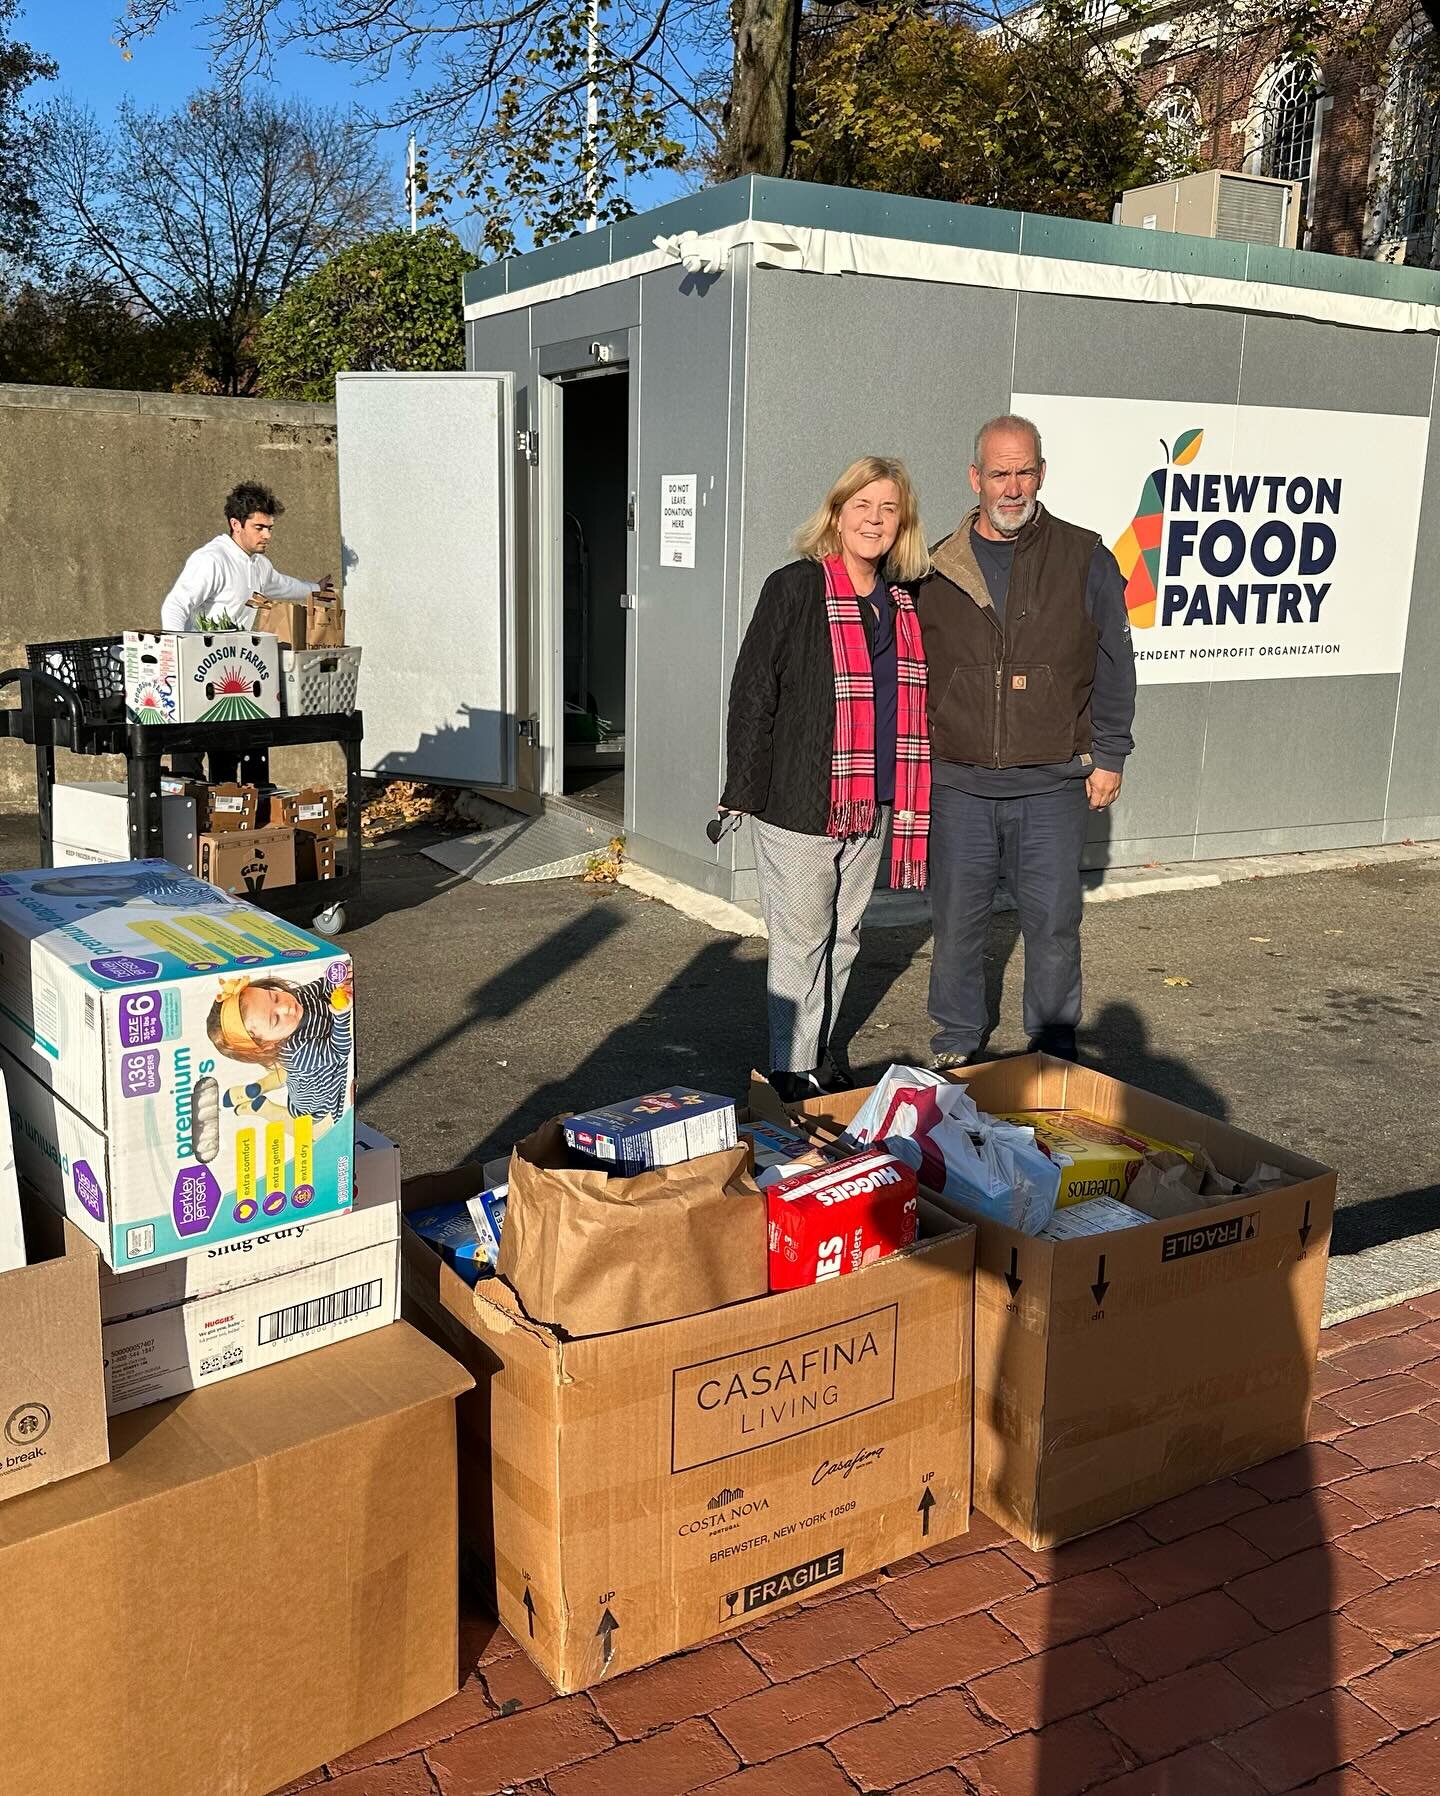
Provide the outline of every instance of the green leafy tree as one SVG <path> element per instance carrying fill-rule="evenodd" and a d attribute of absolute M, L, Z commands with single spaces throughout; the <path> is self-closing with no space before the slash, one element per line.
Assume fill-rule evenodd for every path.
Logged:
<path fill-rule="evenodd" d="M 333 401 L 336 373 L 345 370 L 449 370 L 465 366 L 461 289 L 463 275 L 477 263 L 449 231 L 433 226 L 413 235 L 403 231 L 386 232 L 349 248 L 291 289 L 265 319 L 257 335 L 261 393 L 269 397 L 322 402 Z"/>
<path fill-rule="evenodd" d="M 808 45 L 799 83 L 795 172 L 805 179 L 970 204 L 997 206 L 1105 220 L 1119 191 L 1158 177 L 1164 132 L 1146 111 L 1125 67 L 1096 54 L 1094 35 L 1080 28 L 1074 7 L 1047 6 L 1023 28 L 980 32 L 940 13 L 893 2 L 853 12 Z"/>
<path fill-rule="evenodd" d="M 74 274 L 53 288 L 29 282 L 15 284 L 8 292 L 0 288 L 0 381 L 76 387 L 167 391 L 192 382 L 201 350 L 192 327 L 168 326 L 138 314 L 119 291 Z"/>
<path fill-rule="evenodd" d="M 26 88 L 36 80 L 53 79 L 57 72 L 55 63 L 5 33 L 4 29 L 18 12 L 18 0 L 0 0 L 0 256 L 25 258 L 32 247 L 38 210 L 31 188 L 30 122 L 20 103 Z"/>

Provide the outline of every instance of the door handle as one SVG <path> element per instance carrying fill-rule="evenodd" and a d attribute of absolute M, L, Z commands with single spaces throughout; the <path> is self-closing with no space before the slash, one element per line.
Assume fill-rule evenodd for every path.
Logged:
<path fill-rule="evenodd" d="M 638 609 L 637 595 L 632 593 L 620 593 L 619 598 L 620 609 L 633 611 Z"/>

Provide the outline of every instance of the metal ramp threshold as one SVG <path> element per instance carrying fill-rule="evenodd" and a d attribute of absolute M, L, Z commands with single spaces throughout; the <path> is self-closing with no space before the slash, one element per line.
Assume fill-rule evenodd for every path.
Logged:
<path fill-rule="evenodd" d="M 620 827 L 615 821 L 588 818 L 567 809 L 547 808 L 543 813 L 494 828 L 452 838 L 426 847 L 423 854 L 451 871 L 484 884 L 520 883 L 577 876 L 584 872 L 589 858 L 605 848 Z"/>

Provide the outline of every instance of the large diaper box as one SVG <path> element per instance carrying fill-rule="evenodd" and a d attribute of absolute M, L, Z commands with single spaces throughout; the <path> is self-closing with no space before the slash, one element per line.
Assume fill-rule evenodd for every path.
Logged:
<path fill-rule="evenodd" d="M 119 1272 L 350 1208 L 354 1181 L 353 979 L 350 958 L 324 942 L 157 860 L 0 875 L 0 1047 L 19 1171 L 97 1244 L 108 1263 Z"/>

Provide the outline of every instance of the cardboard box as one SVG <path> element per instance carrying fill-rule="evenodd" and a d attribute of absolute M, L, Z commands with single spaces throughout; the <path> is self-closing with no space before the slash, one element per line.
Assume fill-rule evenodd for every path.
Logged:
<path fill-rule="evenodd" d="M 1209 1204 L 1194 1215 L 1086 1238 L 1047 1242 L 978 1217 L 975 1311 L 975 1505 L 1035 1549 L 1045 1549 L 1301 1445 L 1306 1439 L 1337 1177 L 1319 1163 L 1083 1067 L 1032 1054 L 965 1070 L 958 1075 L 983 1111 L 1078 1109 L 1152 1136 L 1201 1144 L 1227 1176 L 1244 1179 L 1261 1161 L 1282 1168 L 1297 1182 L 1262 1195 Z M 859 1091 L 813 1099 L 789 1112 L 832 1134 L 845 1126 L 869 1094 Z M 768 1085 L 752 1086 L 752 1108 L 780 1119 L 787 1114 Z M 958 1217 L 967 1213 L 951 1200 L 937 1200 Z"/>
<path fill-rule="evenodd" d="M 3 1070 L 0 1068 L 0 1275 L 26 1263 L 26 1248 L 13 1140 L 13 1132 Z"/>
<path fill-rule="evenodd" d="M 441 1702 L 456 1691 L 457 1623 L 454 1397 L 471 1382 L 447 1355 L 398 1325 L 111 1422 L 112 1464 L 0 1508 L 0 1587 L 5 1591 L 6 1627 L 0 1631 L 0 1718 L 7 1731 L 4 1784 L 8 1791 L 99 1796 L 264 1796 Z"/>
<path fill-rule="evenodd" d="M 401 1190 L 401 1158 L 398 1146 L 392 1139 L 357 1118 L 354 1125 L 355 1168 L 355 1205 L 368 1207 L 389 1202 L 399 1205 Z"/>
<path fill-rule="evenodd" d="M 260 794 L 256 785 L 220 781 L 206 788 L 206 823 L 203 833 L 218 834 L 239 831 L 253 831 L 259 826 Z"/>
<path fill-rule="evenodd" d="M 474 1370 L 480 1388 L 460 1405 L 462 1535 L 472 1569 L 507 1627 L 559 1690 L 576 1690 L 729 1630 L 967 1529 L 970 1501 L 972 1231 L 938 1220 L 944 1233 L 841 1279 L 615 1335 L 567 1340 L 529 1320 L 498 1277 L 471 1288 L 407 1227 L 402 1236 L 406 1309 Z M 405 1182 L 405 1211 L 471 1196 L 483 1186 L 483 1168 Z"/>
<path fill-rule="evenodd" d="M 200 877 L 232 895 L 243 896 L 295 885 L 296 881 L 296 831 L 287 828 L 241 829 L 200 836 L 197 866 Z"/>
<path fill-rule="evenodd" d="M 0 1495 L 0 1502 L 104 1464 L 108 1456 L 100 1350 L 100 1321 L 96 1290 L 97 1251 L 79 1230 L 29 1193 L 24 1201 L 29 1263 L 0 1274 Z M 7 1589 L 7 1628 L 15 1625 Z"/>
<path fill-rule="evenodd" d="M 129 801 L 127 787 L 120 781 L 55 784 L 52 795 L 53 863 L 57 866 L 129 861 L 132 857 L 129 836 Z M 179 794 L 164 794 L 162 785 L 161 811 L 163 855 L 167 861 L 193 873 L 195 866 L 197 825 L 194 798 Z"/>
<path fill-rule="evenodd" d="M 199 1248 L 182 1258 L 118 1273 L 101 1263 L 99 1281 L 102 1322 L 108 1323 L 277 1278 L 399 1239 L 399 1159 L 395 1145 L 357 1122 L 353 1206 L 348 1210 Z M 373 1138 L 374 1145 L 362 1147 L 361 1133 Z"/>
<path fill-rule="evenodd" d="M 267 825 L 273 827 L 290 827 L 321 837 L 333 837 L 336 829 L 336 799 L 333 791 L 314 787 L 297 790 L 276 790 L 267 794 Z"/>
<path fill-rule="evenodd" d="M 197 835 L 209 828 L 209 803 L 210 785 L 202 779 L 161 772 L 160 783 L 162 798 L 173 797 L 182 797 L 190 799 L 195 808 L 194 822 Z"/>
<path fill-rule="evenodd" d="M 1063 1207 L 1105 1197 L 1121 1201 L 1150 1151 L 1184 1152 L 1182 1147 L 1083 1113 L 1068 1111 L 1047 1113 L 1011 1113 L 1003 1119 L 1033 1128 L 1038 1141 L 1053 1157 L 1071 1162 L 1062 1167 L 1057 1206 Z"/>
<path fill-rule="evenodd" d="M 157 860 L 101 867 L 0 875 L 0 1050 L 8 1088 L 19 1171 L 93 1239 L 116 1271 L 350 1207 L 353 1178 L 353 1030 L 349 958 L 325 943 Z M 295 1022 L 325 1020 L 331 1055 L 291 1069 L 281 1043 L 260 1061 L 242 1058 L 224 1020 L 246 1002 L 239 983 L 270 981 L 273 998 Z"/>
<path fill-rule="evenodd" d="M 296 882 L 334 879 L 337 872 L 337 846 L 334 838 L 324 838 L 297 828 L 295 834 Z"/>
<path fill-rule="evenodd" d="M 397 1238 L 151 1311 L 102 1324 L 107 1414 L 114 1416 L 240 1375 L 396 1322 L 399 1314 Z M 309 1233 L 323 1243 L 327 1228 L 343 1230 L 343 1222 L 316 1225 Z"/>
<path fill-rule="evenodd" d="M 126 715 L 131 722 L 165 724 L 254 720 L 281 715 L 279 646 L 273 636 L 240 632 L 180 632 L 154 633 L 127 631 L 124 636 Z"/>

